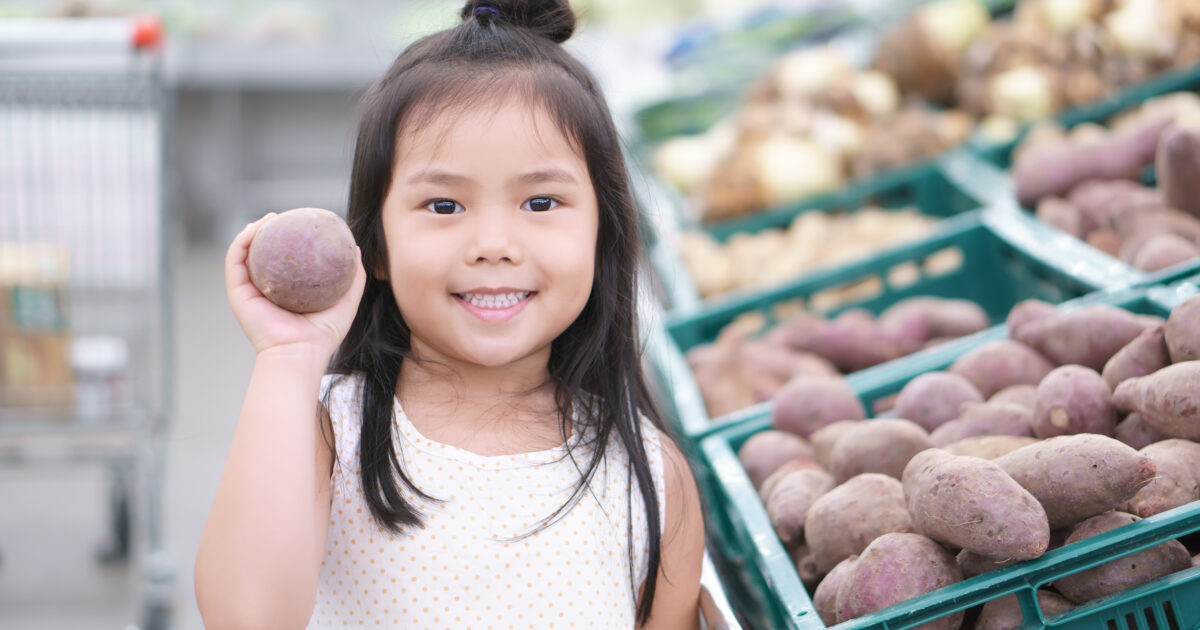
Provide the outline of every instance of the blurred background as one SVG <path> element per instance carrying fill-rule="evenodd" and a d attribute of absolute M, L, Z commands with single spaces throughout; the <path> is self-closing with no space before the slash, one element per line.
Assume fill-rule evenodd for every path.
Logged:
<path fill-rule="evenodd" d="M 648 291 L 642 304 L 651 371 L 705 494 L 711 554 L 722 570 L 712 589 L 730 601 L 744 627 L 789 627 L 790 600 L 755 554 L 763 548 L 750 526 L 730 527 L 725 509 L 742 503 L 723 495 L 699 442 L 715 427 L 761 427 L 763 407 L 786 381 L 809 369 L 753 348 L 748 338 L 800 311 L 832 317 L 851 308 L 876 314 L 906 296 L 975 301 L 983 326 L 1000 323 L 1017 300 L 1034 296 L 1056 304 L 1095 291 L 1174 282 L 1200 269 L 1200 226 L 1169 257 L 1124 250 L 1122 228 L 1088 224 L 1046 200 L 1067 189 L 1029 193 L 1009 176 L 1014 164 L 1044 142 L 1114 142 L 1118 131 L 1139 128 L 1149 114 L 1169 114 L 1200 128 L 1200 2 L 1185 0 L 571 0 L 580 22 L 567 47 L 599 77 L 626 145 L 637 198 L 645 213 Z M 0 2 L 0 629 L 201 628 L 190 581 L 194 554 L 226 453 L 254 357 L 225 303 L 222 260 L 227 244 L 246 223 L 273 211 L 311 205 L 345 213 L 357 100 L 409 42 L 458 21 L 459 2 L 424 0 L 319 0 L 103 1 Z M 897 353 L 847 361 L 825 356 L 816 373 L 852 374 L 947 339 L 929 339 Z M 1155 186 L 1151 155 L 1110 175 Z M 718 368 L 704 362 L 718 336 L 741 349 Z M 728 377 L 786 362 L 787 376 Z M 859 389 L 861 399 L 886 412 L 885 391 Z M 792 581 L 805 575 L 799 554 L 783 562 Z"/>

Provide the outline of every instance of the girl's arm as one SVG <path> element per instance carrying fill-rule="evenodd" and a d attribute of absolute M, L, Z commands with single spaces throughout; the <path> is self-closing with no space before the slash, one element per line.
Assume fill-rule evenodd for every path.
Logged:
<path fill-rule="evenodd" d="M 665 503 L 665 525 L 662 535 L 661 562 L 651 614 L 646 623 L 638 627 L 642 630 L 689 629 L 699 628 L 700 582 L 705 547 L 703 518 L 695 483 L 685 457 L 670 439 L 660 434 L 664 467 Z"/>
<path fill-rule="evenodd" d="M 195 566 L 195 594 L 207 628 L 304 628 L 312 613 L 330 511 L 329 485 L 333 456 L 323 432 L 332 436 L 329 420 L 318 401 L 321 379 L 328 361 L 352 320 L 366 278 L 360 264 L 352 290 L 329 310 L 305 316 L 287 312 L 266 300 L 250 282 L 245 262 L 248 245 L 265 218 L 247 227 L 232 243 L 226 261 L 227 289 L 231 307 L 258 354 L 227 460 L 199 546 Z"/>

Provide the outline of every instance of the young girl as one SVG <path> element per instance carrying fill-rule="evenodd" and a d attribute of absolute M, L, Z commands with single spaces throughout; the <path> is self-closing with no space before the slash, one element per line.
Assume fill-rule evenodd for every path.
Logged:
<path fill-rule="evenodd" d="M 635 320 L 637 217 L 611 116 L 593 77 L 559 46 L 575 29 L 567 2 L 473 0 L 462 10 L 462 24 L 409 46 L 364 98 L 351 182 L 348 220 L 362 254 L 354 287 L 324 312 L 296 316 L 269 303 L 247 279 L 246 250 L 266 216 L 235 237 L 225 262 L 230 305 L 258 355 L 233 442 L 196 558 L 195 591 L 207 628 L 389 627 L 404 628 L 697 628 L 704 535 L 698 496 L 684 458 L 660 430 L 639 363 Z"/>

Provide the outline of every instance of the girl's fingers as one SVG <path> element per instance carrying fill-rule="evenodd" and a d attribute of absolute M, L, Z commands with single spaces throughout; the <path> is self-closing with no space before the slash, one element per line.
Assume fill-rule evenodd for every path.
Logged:
<path fill-rule="evenodd" d="M 226 279 L 227 291 L 232 293 L 236 288 L 244 285 L 249 282 L 249 275 L 245 265 L 250 245 L 259 228 L 267 221 L 277 215 L 272 212 L 249 224 L 234 238 L 227 252 L 226 259 Z"/>

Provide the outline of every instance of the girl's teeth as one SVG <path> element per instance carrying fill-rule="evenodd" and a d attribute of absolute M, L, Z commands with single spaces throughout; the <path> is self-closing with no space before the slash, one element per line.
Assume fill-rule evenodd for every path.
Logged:
<path fill-rule="evenodd" d="M 530 294 L 527 292 L 515 292 L 504 294 L 463 294 L 463 299 L 469 302 L 473 305 L 479 308 L 492 309 L 504 309 L 514 306 Z"/>

